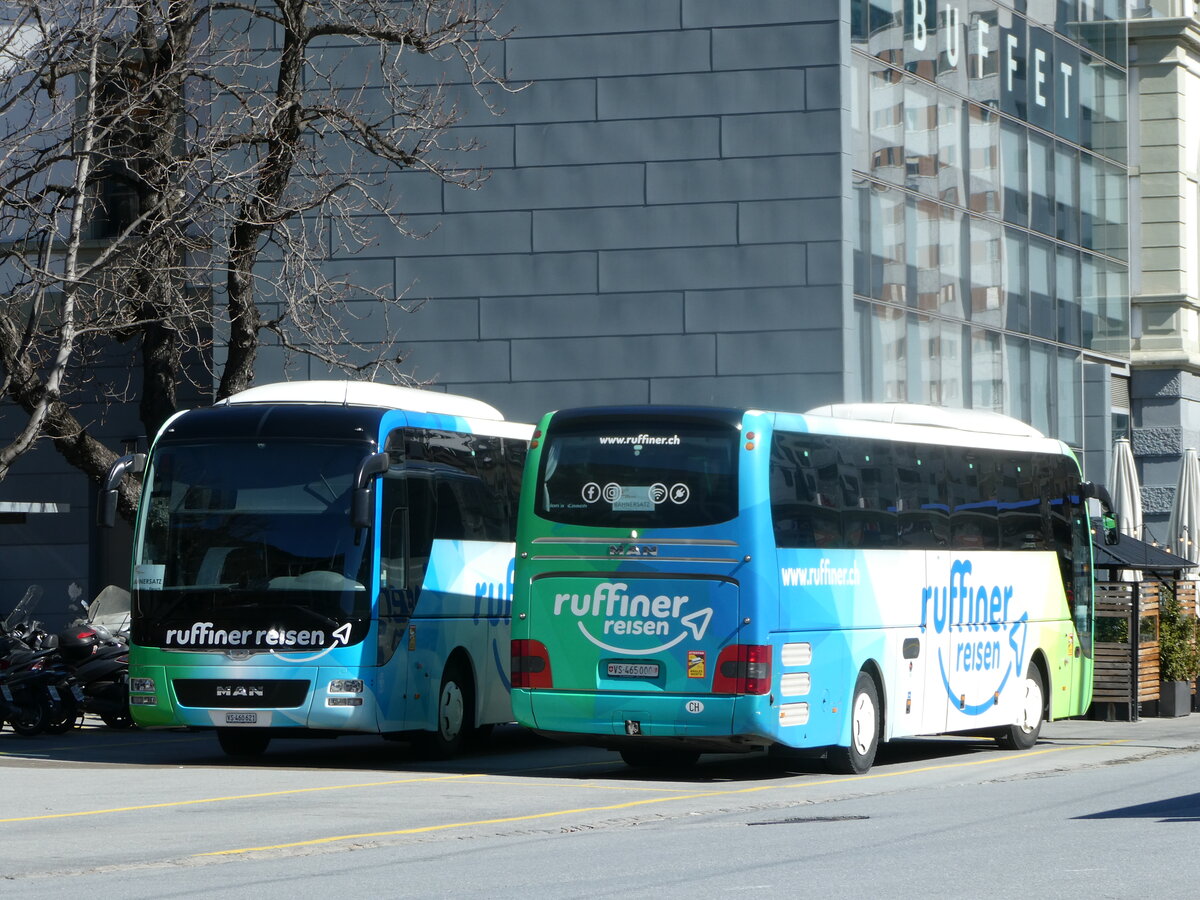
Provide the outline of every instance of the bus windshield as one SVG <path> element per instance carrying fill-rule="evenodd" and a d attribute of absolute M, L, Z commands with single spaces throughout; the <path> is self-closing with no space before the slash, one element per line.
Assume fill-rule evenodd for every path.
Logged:
<path fill-rule="evenodd" d="M 349 510 L 355 469 L 369 448 L 365 444 L 274 440 L 227 440 L 202 443 L 164 444 L 155 451 L 148 474 L 141 538 L 135 551 L 134 589 L 138 612 L 151 619 L 230 607 L 301 607 L 333 621 L 369 615 L 370 537 L 352 528 Z"/>
<path fill-rule="evenodd" d="M 645 528 L 702 526 L 730 520 L 737 515 L 737 468 L 739 433 L 732 424 L 633 417 L 609 424 L 594 419 L 586 423 L 552 425 L 545 439 L 536 502 L 536 514 L 551 521 L 572 525 Z"/>

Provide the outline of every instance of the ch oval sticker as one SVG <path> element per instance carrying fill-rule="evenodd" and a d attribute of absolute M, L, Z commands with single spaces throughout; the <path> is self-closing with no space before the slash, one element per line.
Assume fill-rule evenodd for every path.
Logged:
<path fill-rule="evenodd" d="M 698 714 L 704 711 L 704 704 L 699 700 L 692 699 L 685 704 L 685 711 L 692 714 Z"/>

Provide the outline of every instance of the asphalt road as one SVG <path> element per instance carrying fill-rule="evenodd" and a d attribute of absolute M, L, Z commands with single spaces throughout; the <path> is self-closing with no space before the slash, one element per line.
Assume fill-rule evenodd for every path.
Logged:
<path fill-rule="evenodd" d="M 497 729 L 489 748 L 447 763 L 421 762 L 403 745 L 372 738 L 277 742 L 251 765 L 226 760 L 211 734 L 181 731 L 117 732 L 90 726 L 62 736 L 25 739 L 0 731 L 0 896 L 6 899 L 65 894 L 90 898 L 257 897 L 607 897 L 615 898 L 745 894 L 761 897 L 960 897 L 1017 893 L 1043 897 L 1149 897 L 1200 894 L 1190 862 L 1200 831 L 1199 714 L 1179 719 L 1146 719 L 1138 723 L 1071 721 L 1046 725 L 1041 743 L 1026 753 L 1002 753 L 989 741 L 954 738 L 899 742 L 883 748 L 876 766 L 867 776 L 829 776 L 818 761 L 782 763 L 763 754 L 706 757 L 693 769 L 660 777 L 636 772 L 605 751 L 554 745 L 515 727 Z"/>

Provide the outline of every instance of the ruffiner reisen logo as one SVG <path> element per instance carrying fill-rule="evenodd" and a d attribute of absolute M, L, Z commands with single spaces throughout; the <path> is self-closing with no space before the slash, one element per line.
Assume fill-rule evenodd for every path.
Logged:
<path fill-rule="evenodd" d="M 948 633 L 950 643 L 938 649 L 938 660 L 943 686 L 954 706 L 967 715 L 979 715 L 992 707 L 1010 678 L 1022 676 L 1028 625 L 1028 611 L 1017 615 L 1009 610 L 1015 595 L 1013 586 L 975 582 L 971 560 L 955 560 L 950 567 L 948 583 L 923 587 L 921 624 L 939 634 Z"/>
<path fill-rule="evenodd" d="M 578 626 L 583 635 L 596 646 L 612 652 L 634 655 L 659 653 L 674 646 L 690 635 L 699 641 L 706 631 L 713 614 L 711 607 L 692 611 L 687 608 L 691 598 L 685 595 L 668 595 L 628 594 L 628 583 L 601 582 L 591 594 L 555 593 L 553 612 L 554 616 L 573 615 L 578 619 Z M 662 638 L 663 642 L 651 647 L 636 647 L 622 646 L 621 636 Z"/>

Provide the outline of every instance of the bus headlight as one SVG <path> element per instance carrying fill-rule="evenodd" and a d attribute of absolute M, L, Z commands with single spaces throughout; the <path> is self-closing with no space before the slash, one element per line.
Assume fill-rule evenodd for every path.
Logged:
<path fill-rule="evenodd" d="M 333 694 L 359 694 L 363 692 L 364 688 L 364 682 L 360 679 L 335 679 L 330 682 L 328 688 L 328 693 Z"/>
<path fill-rule="evenodd" d="M 154 679 L 142 677 L 134 677 L 129 679 L 129 689 L 131 693 L 156 693 L 156 687 Z"/>

